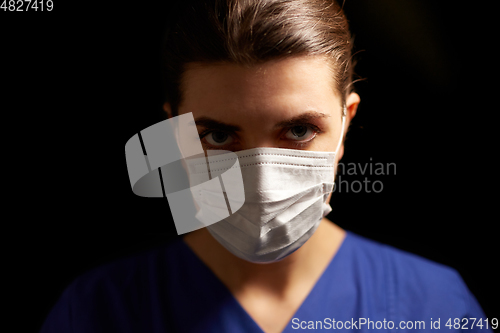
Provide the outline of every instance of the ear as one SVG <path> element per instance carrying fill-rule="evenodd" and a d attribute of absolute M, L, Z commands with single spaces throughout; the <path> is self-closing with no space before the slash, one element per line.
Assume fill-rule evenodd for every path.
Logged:
<path fill-rule="evenodd" d="M 163 110 L 166 112 L 167 116 L 168 119 L 172 118 L 172 115 L 170 103 L 166 102 L 163 105 Z"/>
<path fill-rule="evenodd" d="M 350 123 L 353 118 L 356 114 L 358 106 L 360 102 L 360 97 L 357 93 L 353 92 L 351 93 L 350 93 L 346 100 L 346 110 L 347 112 L 343 137 L 343 141 L 339 150 L 338 157 L 337 161 L 341 161 L 339 160 L 343 157 L 344 149 L 344 145 L 345 137 L 349 128 Z"/>

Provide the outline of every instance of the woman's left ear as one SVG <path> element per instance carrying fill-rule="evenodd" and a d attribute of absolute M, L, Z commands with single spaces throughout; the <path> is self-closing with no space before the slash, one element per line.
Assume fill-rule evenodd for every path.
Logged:
<path fill-rule="evenodd" d="M 347 121 L 348 119 L 349 123 L 356 114 L 358 106 L 360 102 L 360 97 L 357 93 L 353 92 L 351 93 L 350 93 L 346 100 L 347 116 Z M 348 126 L 347 126 L 345 130 L 345 134 L 347 132 Z"/>
<path fill-rule="evenodd" d="M 343 139 L 341 146 L 339 149 L 338 157 L 337 161 L 339 161 L 343 157 L 345 137 L 348 131 L 351 120 L 353 119 L 356 114 L 358 106 L 360 102 L 360 97 L 357 93 L 353 92 L 348 95 L 348 96 L 346 100 L 346 109 L 347 115 L 346 115 Z"/>

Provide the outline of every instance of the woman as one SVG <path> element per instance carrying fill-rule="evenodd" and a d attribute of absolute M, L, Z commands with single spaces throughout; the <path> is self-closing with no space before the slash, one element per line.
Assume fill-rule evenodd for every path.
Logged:
<path fill-rule="evenodd" d="M 332 209 L 329 204 L 336 166 L 344 154 L 343 140 L 361 99 L 352 89 L 351 39 L 346 19 L 339 5 L 333 1 L 297 0 L 259 0 L 255 1 L 213 0 L 179 4 L 175 17 L 168 25 L 165 54 L 167 98 L 164 108 L 169 118 L 192 113 L 204 150 L 229 150 L 238 156 L 245 188 L 245 204 L 226 219 L 192 232 L 165 248 L 99 268 L 77 279 L 65 292 L 45 323 L 42 332 L 289 332 L 299 329 L 412 330 L 459 330 L 466 327 L 478 331 L 489 331 L 482 310 L 455 270 L 346 232 L 325 217 Z M 482 319 L 482 326 L 473 326 L 468 318 Z"/>

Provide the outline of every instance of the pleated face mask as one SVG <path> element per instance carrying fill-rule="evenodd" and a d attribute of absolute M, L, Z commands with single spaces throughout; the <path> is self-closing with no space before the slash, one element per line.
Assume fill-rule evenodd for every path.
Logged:
<path fill-rule="evenodd" d="M 345 120 L 345 109 L 344 107 L 341 135 L 335 152 L 323 152 L 265 147 L 233 152 L 237 157 L 229 158 L 224 154 L 209 157 L 212 178 L 222 174 L 234 167 L 234 159 L 238 159 L 244 187 L 244 199 L 238 209 L 225 218 L 206 227 L 212 236 L 231 253 L 242 259 L 256 263 L 267 263 L 281 260 L 302 246 L 314 233 L 323 217 L 333 210 L 327 202 L 328 195 L 333 191 L 335 174 L 335 157 L 341 144 Z M 216 198 L 224 194 L 212 192 L 208 189 L 198 189 L 199 193 L 192 193 L 199 207 L 210 207 L 211 212 L 218 209 L 227 209 L 224 198 Z M 202 222 L 208 209 L 200 209 L 196 217 Z"/>

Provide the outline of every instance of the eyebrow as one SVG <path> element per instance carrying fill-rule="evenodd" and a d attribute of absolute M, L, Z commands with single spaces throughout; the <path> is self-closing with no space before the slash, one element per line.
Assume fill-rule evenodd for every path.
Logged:
<path fill-rule="evenodd" d="M 232 132 L 241 131 L 241 127 L 234 125 L 227 124 L 213 119 L 205 116 L 203 116 L 195 119 L 196 126 L 202 126 L 208 128 L 214 129 L 227 132 Z"/>
<path fill-rule="evenodd" d="M 299 115 L 283 121 L 279 122 L 273 126 L 274 129 L 293 126 L 297 124 L 301 124 L 310 120 L 320 118 L 326 118 L 330 117 L 330 115 L 315 111 L 308 111 Z M 212 129 L 229 132 L 233 132 L 242 131 L 241 127 L 234 125 L 224 123 L 205 116 L 203 116 L 195 119 L 196 126 L 201 126 Z"/>
<path fill-rule="evenodd" d="M 274 127 L 275 129 L 277 128 L 288 127 L 307 122 L 313 119 L 322 118 L 326 118 L 330 117 L 330 115 L 315 111 L 308 111 L 306 112 L 301 114 L 297 116 L 290 118 L 290 119 L 278 122 Z"/>

